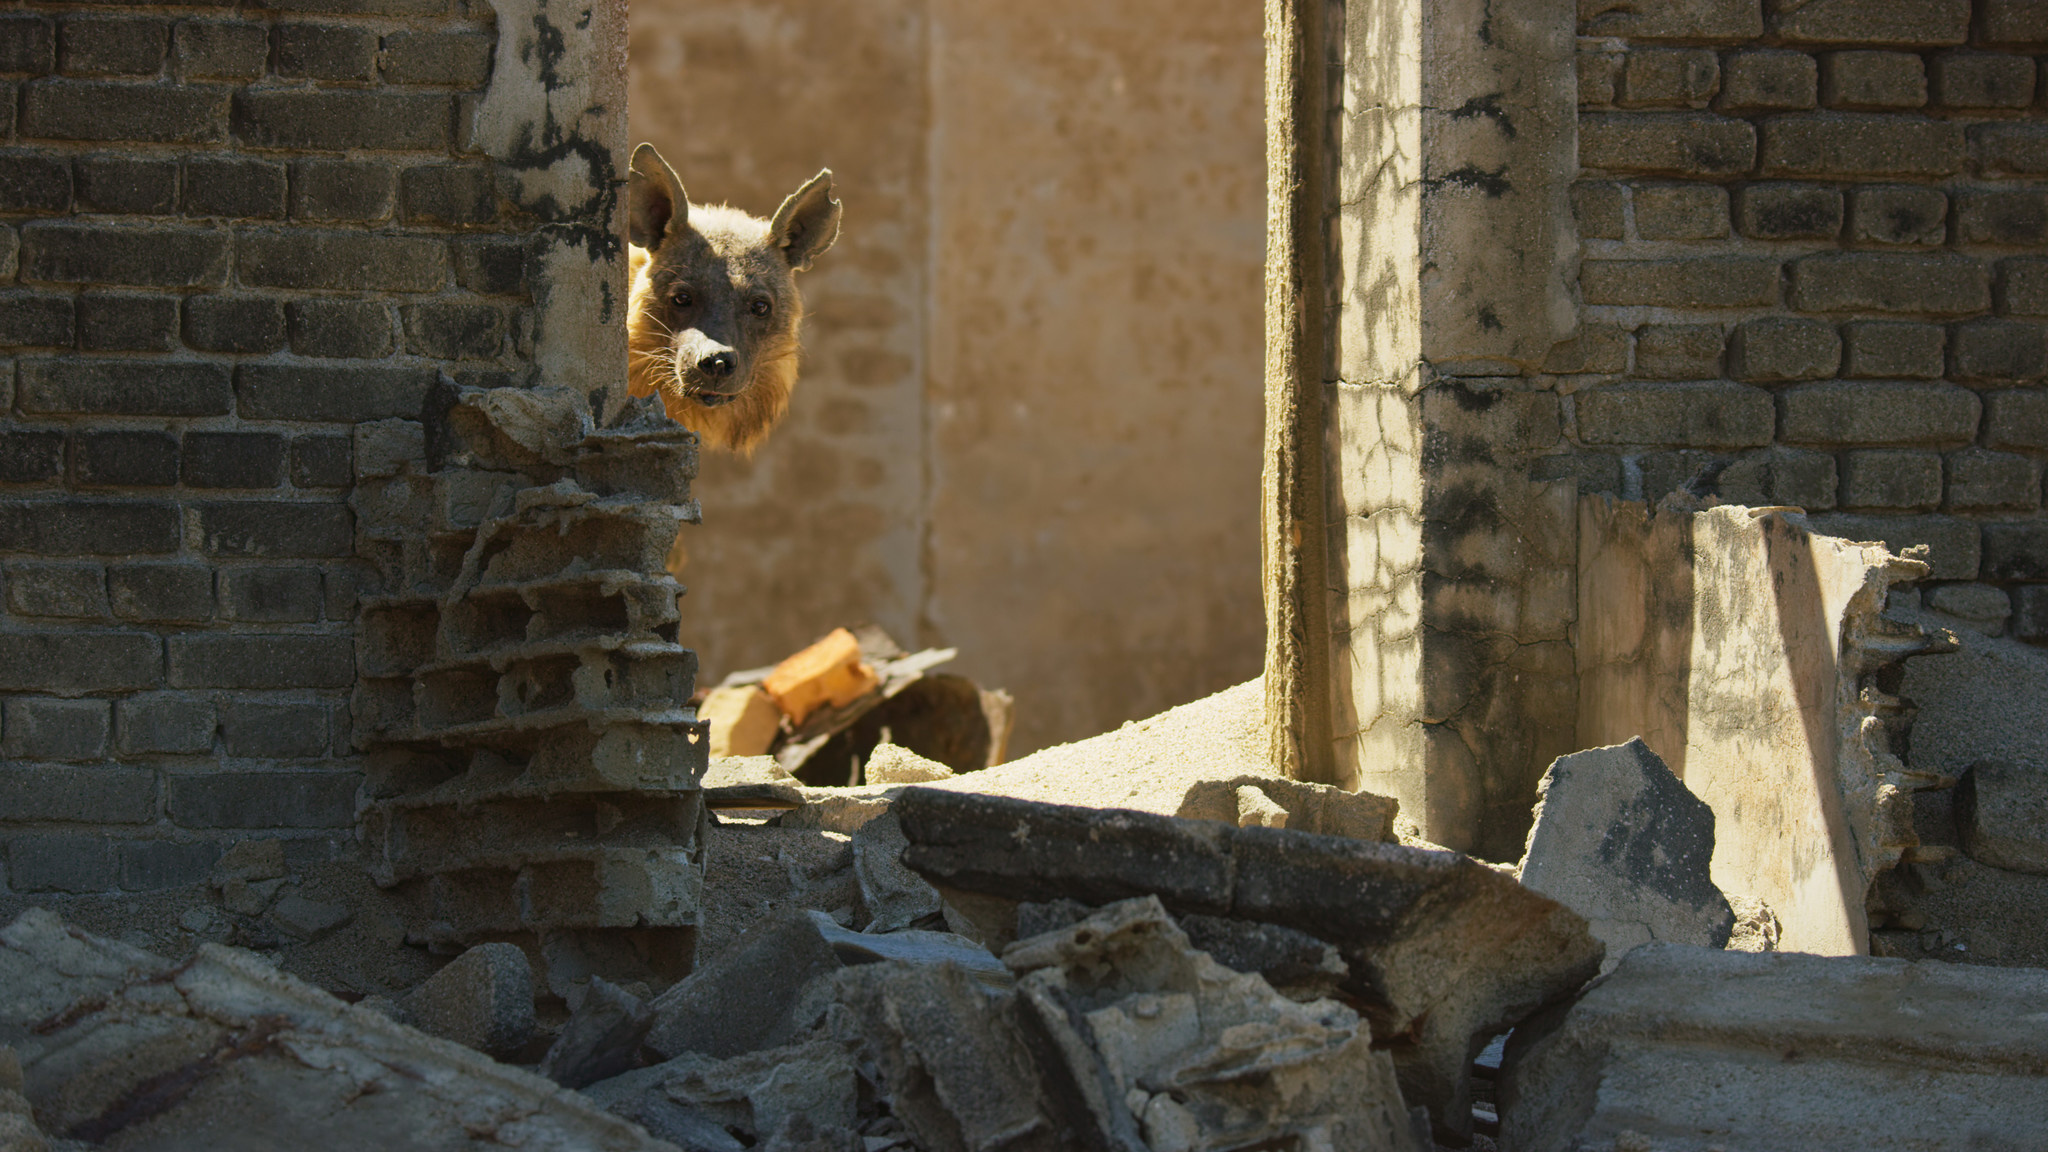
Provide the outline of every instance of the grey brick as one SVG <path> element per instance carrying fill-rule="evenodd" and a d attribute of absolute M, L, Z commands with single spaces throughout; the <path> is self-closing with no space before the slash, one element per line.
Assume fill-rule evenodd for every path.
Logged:
<path fill-rule="evenodd" d="M 1762 128 L 1761 171 L 1768 176 L 1943 176 L 1961 171 L 1966 153 L 1962 124 L 1868 113 L 1789 114 L 1765 120 Z"/>
<path fill-rule="evenodd" d="M 84 631 L 74 627 L 56 631 L 0 633 L 0 690 L 80 695 L 85 693 L 150 689 L 161 685 L 163 670 L 162 642 L 155 636 L 139 633 Z"/>
<path fill-rule="evenodd" d="M 58 57 L 60 71 L 73 75 L 100 76 L 142 76 L 159 74 L 166 56 L 169 37 L 169 24 L 160 18 L 125 16 L 73 16 L 62 17 L 59 24 Z"/>
<path fill-rule="evenodd" d="M 1606 453 L 1573 452 L 1565 454 L 1540 457 L 1531 464 L 1531 479 L 1541 482 L 1568 479 L 1574 481 L 1580 493 L 1604 493 L 1618 496 L 1621 491 L 1621 469 L 1619 457 Z"/>
<path fill-rule="evenodd" d="M 2017 321 L 1983 318 L 1954 326 L 1949 343 L 1951 379 L 1979 382 L 2022 382 L 2036 380 L 2048 374 L 2048 326 Z"/>
<path fill-rule="evenodd" d="M 320 702 L 297 701 L 279 702 L 241 700 L 229 702 L 223 712 L 222 727 L 224 746 L 228 755 L 255 758 L 309 758 L 322 756 L 328 747 L 327 706 Z"/>
<path fill-rule="evenodd" d="M 378 365 L 324 365 L 248 364 L 237 370 L 237 389 L 243 418 L 346 422 L 396 417 L 417 417 L 434 378 L 430 370 Z"/>
<path fill-rule="evenodd" d="M 336 15 L 433 16 L 448 15 L 449 0 L 267 0 L 266 7 L 277 12 L 305 12 L 325 16 Z"/>
<path fill-rule="evenodd" d="M 124 698 L 115 705 L 115 740 L 118 753 L 123 756 L 158 754 L 204 754 L 212 751 L 217 721 L 213 701 L 204 698 L 170 693 L 147 693 Z"/>
<path fill-rule="evenodd" d="M 1969 149 L 1973 160 L 1985 174 L 2034 175 L 2048 174 L 2048 123 L 2006 122 L 1974 125 L 1969 130 Z"/>
<path fill-rule="evenodd" d="M 1580 440 L 1590 444 L 1630 444 L 1696 447 L 1742 447 L 1766 445 L 1772 438 L 1774 419 L 1770 394 L 1760 389 L 1719 381 L 1671 384 L 1624 384 L 1598 387 L 1576 393 Z"/>
<path fill-rule="evenodd" d="M 279 77 L 339 81 L 368 81 L 376 78 L 378 38 L 373 31 L 359 26 L 297 23 L 280 23 L 273 30 L 275 69 Z"/>
<path fill-rule="evenodd" d="M 70 164 L 62 159 L 41 153 L 18 151 L 0 152 L 0 211 L 58 213 L 68 211 L 72 203 L 72 180 Z"/>
<path fill-rule="evenodd" d="M 1611 41 L 1591 42 L 1582 41 L 1576 53 L 1578 97 L 1581 109 L 1610 106 L 1614 101 L 1624 57 Z"/>
<path fill-rule="evenodd" d="M 22 226 L 22 272 L 25 278 L 56 282 L 106 283 L 158 287 L 216 286 L 226 282 L 228 235 L 224 229 L 75 223 L 64 221 L 35 221 Z"/>
<path fill-rule="evenodd" d="M 23 90 L 22 133 L 27 136 L 61 140 L 167 143 L 207 143 L 223 139 L 230 90 L 202 85 L 120 81 L 48 79 L 29 82 Z"/>
<path fill-rule="evenodd" d="M 2013 634 L 2018 638 L 2037 642 L 2048 638 L 2048 585 L 2028 585 L 2013 589 L 2014 612 L 2011 624 Z"/>
<path fill-rule="evenodd" d="M 1737 327 L 1729 343 L 1730 374 L 1739 381 L 1762 382 L 1823 378 L 1833 376 L 1841 361 L 1841 341 L 1831 325 L 1815 320 L 1785 317 L 1768 317 L 1746 321 Z"/>
<path fill-rule="evenodd" d="M 294 351 L 303 356 L 330 358 L 351 358 L 374 359 L 388 354 L 393 348 L 391 315 L 382 302 L 357 300 L 308 299 L 293 302 L 289 307 L 291 339 Z"/>
<path fill-rule="evenodd" d="M 1665 496 L 1682 489 L 1694 489 L 1711 485 L 1707 478 L 1726 466 L 1726 457 L 1720 453 L 1692 450 L 1644 453 L 1638 459 L 1644 499 L 1654 504 Z"/>
<path fill-rule="evenodd" d="M 353 543 L 352 520 L 346 504 L 326 502 L 237 501 L 196 504 L 204 550 L 209 556 L 268 557 L 334 557 L 350 555 Z"/>
<path fill-rule="evenodd" d="M 1740 257 L 1710 257 L 1674 260 L 1586 260 L 1582 266 L 1581 289 L 1588 304 L 1631 304 L 1681 308 L 1751 307 L 1777 304 L 1780 267 L 1775 260 Z"/>
<path fill-rule="evenodd" d="M 1939 325 L 1873 321 L 1858 321 L 1843 326 L 1846 348 L 1843 375 L 1854 378 L 1880 378 L 1895 377 L 1933 379 L 1944 374 L 1946 331 Z"/>
<path fill-rule="evenodd" d="M 240 157 L 217 156 L 188 159 L 185 164 L 182 210 L 186 215 L 247 219 L 281 220 L 285 213 L 286 171 L 283 163 Z"/>
<path fill-rule="evenodd" d="M 1812 511 L 1830 510 L 1836 504 L 1837 470 L 1835 458 L 1830 454 L 1782 448 L 1773 448 L 1748 454 L 1730 463 L 1717 480 L 1716 491 L 1724 500 L 1754 506 L 1789 505 Z"/>
<path fill-rule="evenodd" d="M 1961 315 L 1989 310 L 1989 281 L 1985 267 L 1975 259 L 1954 254 L 1920 253 L 1823 253 L 1792 261 L 1790 303 L 1796 310 L 1812 312 L 1859 311 Z"/>
<path fill-rule="evenodd" d="M 519 238 L 491 236 L 468 236 L 453 241 L 456 281 L 462 288 L 485 295 L 523 296 L 527 293 L 526 278 L 527 244 Z"/>
<path fill-rule="evenodd" d="M 11 281 L 17 276 L 19 262 L 19 234 L 13 226 L 0 225 L 0 280 Z M 0 366 L 0 412 L 11 406 L 11 368 Z"/>
<path fill-rule="evenodd" d="M 1983 53 L 1949 53 L 1935 57 L 1932 68 L 1934 98 L 1937 103 L 1952 108 L 1983 109 L 2024 109 L 2032 102 L 2035 89 L 2034 60 L 2024 56 Z"/>
<path fill-rule="evenodd" d="M 1650 40 L 1711 40 L 1744 41 L 1760 37 L 1763 27 L 1760 0 L 1583 0 L 1578 9 L 1581 34 L 1588 36 L 1606 36 Z"/>
<path fill-rule="evenodd" d="M 182 827 L 197 829 L 344 828 L 354 825 L 355 797 L 362 778 L 353 772 L 295 772 L 223 772 L 197 776 L 173 776 L 168 782 L 168 808 L 171 818 Z"/>
<path fill-rule="evenodd" d="M 1832 239 L 1840 232 L 1843 218 L 1842 193 L 1831 187 L 1792 183 L 1760 183 L 1742 187 L 1736 198 L 1736 223 L 1743 235 L 1756 239 Z"/>
<path fill-rule="evenodd" d="M 1860 187 L 1850 192 L 1850 218 L 1849 237 L 1852 242 L 1907 246 L 1939 246 L 1945 241 L 1948 200 L 1940 190 L 1920 187 Z"/>
<path fill-rule="evenodd" d="M 387 164 L 338 160 L 300 160 L 292 168 L 291 213 L 294 218 L 319 221 L 376 221 L 388 218 L 394 210 L 397 182 L 396 170 Z"/>
<path fill-rule="evenodd" d="M 225 569 L 221 575 L 220 598 L 224 618 L 253 622 L 311 622 L 319 620 L 322 601 L 320 571 L 310 568 L 253 567 Z"/>
<path fill-rule="evenodd" d="M 1716 238 L 1727 236 L 1729 225 L 1728 193 L 1717 185 L 1687 184 L 1637 186 L 1633 193 L 1637 232 L 1645 240 L 1686 240 Z"/>
<path fill-rule="evenodd" d="M 1606 113 L 1581 115 L 1579 123 L 1579 157 L 1585 168 L 1681 175 L 1727 175 L 1747 171 L 1753 166 L 1756 154 L 1756 131 L 1745 121 L 1706 114 Z"/>
<path fill-rule="evenodd" d="M 1957 194 L 1957 231 L 1962 243 L 2019 246 L 2039 246 L 2048 241 L 2048 191 L 2018 190 L 1966 190 Z"/>
<path fill-rule="evenodd" d="M 163 840 L 126 841 L 118 846 L 121 888 L 132 891 L 151 891 L 204 884 L 222 853 L 221 845 L 211 841 L 182 842 Z"/>
<path fill-rule="evenodd" d="M 156 782 L 154 772 L 132 768 L 82 767 L 45 764 L 0 766 L 0 822 L 61 822 L 99 824 L 133 824 L 150 822 L 156 811 Z M 101 701 L 74 701 L 79 705 Z"/>
<path fill-rule="evenodd" d="M 1616 325 L 1582 323 L 1577 334 L 1572 340 L 1554 345 L 1542 363 L 1542 372 L 1564 374 L 1595 373 L 1618 373 L 1626 370 L 1629 352 L 1630 332 Z"/>
<path fill-rule="evenodd" d="M 104 569 L 99 564 L 53 563 L 18 561 L 7 565 L 7 606 L 11 613 L 28 616 L 68 617 L 97 619 L 107 616 Z"/>
<path fill-rule="evenodd" d="M 1974 439 L 1981 407 L 1979 397 L 1968 389 L 1946 384 L 1867 381 L 1833 381 L 1791 387 L 1780 394 L 1782 440 L 1788 443 L 1835 445 L 1877 445 L 1944 444 L 1958 447 Z"/>
<path fill-rule="evenodd" d="M 2000 263 L 1997 295 L 2000 312 L 2007 315 L 2048 316 L 2048 259 L 2008 259 Z"/>
<path fill-rule="evenodd" d="M 449 148 L 452 113 L 449 97 L 438 94 L 339 89 L 250 89 L 236 95 L 234 105 L 234 134 L 246 144 L 267 148 L 336 151 L 363 149 L 445 152 Z"/>
<path fill-rule="evenodd" d="M 2026 521 L 2013 523 L 1990 523 L 1983 526 L 1982 572 L 1986 579 L 2001 581 L 2020 580 L 2035 581 L 2048 580 L 2048 521 Z"/>
<path fill-rule="evenodd" d="M 184 334 L 186 342 L 199 350 L 227 353 L 263 353 L 276 351 L 284 347 L 286 336 L 285 309 L 281 302 L 271 297 L 207 294 L 187 297 L 184 308 Z"/>
<path fill-rule="evenodd" d="M 507 334 L 507 319 L 503 308 L 496 305 L 464 300 L 436 300 L 431 302 L 404 306 L 401 310 L 409 350 L 421 355 L 453 360 L 472 359 L 494 359 L 503 353 Z"/>
<path fill-rule="evenodd" d="M 187 633 L 170 637 L 169 682 L 172 687 L 246 689 L 340 688 L 352 685 L 355 676 L 352 643 L 348 636 Z"/>
<path fill-rule="evenodd" d="M 1822 99 L 1829 107 L 1843 109 L 1889 110 L 1919 108 L 1927 103 L 1928 85 L 1923 60 L 1914 53 L 1875 51 L 1832 52 L 1825 57 L 1824 78 L 1821 89 Z"/>
<path fill-rule="evenodd" d="M 1720 376 L 1720 362 L 1723 343 L 1723 330 L 1717 325 L 1649 325 L 1636 330 L 1636 375 L 1650 379 L 1695 380 Z"/>
<path fill-rule="evenodd" d="M 8 876 L 10 888 L 18 892 L 61 892 L 82 894 L 100 892 L 113 888 L 118 877 L 112 842 L 100 834 L 81 835 L 42 835 L 13 837 L 8 844 Z"/>
<path fill-rule="evenodd" d="M 16 429 L 0 429 L 0 484 L 29 484 L 53 480 L 59 477 L 64 469 L 66 436 L 61 431 L 42 429 Z"/>
<path fill-rule="evenodd" d="M 348 488 L 353 481 L 352 436 L 317 434 L 297 437 L 291 445 L 291 478 L 294 485 L 301 488 Z"/>
<path fill-rule="evenodd" d="M 1967 449 L 1950 455 L 1947 462 L 1948 479 L 1946 505 L 1950 510 L 1967 511 L 2029 510 L 2039 506 L 2041 499 L 2041 469 L 2035 461 L 2023 455 L 1977 449 Z"/>
<path fill-rule="evenodd" d="M 190 431 L 184 435 L 182 472 L 187 487 L 213 489 L 264 489 L 277 487 L 283 477 L 285 439 L 281 434 L 268 432 Z"/>
<path fill-rule="evenodd" d="M 75 302 L 71 295 L 20 289 L 0 291 L 0 343 L 17 347 L 68 347 L 73 343 Z"/>
<path fill-rule="evenodd" d="M 1571 199 L 1575 219 L 1582 238 L 1624 239 L 1625 205 L 1622 185 L 1605 181 L 1582 182 L 1572 186 Z"/>
<path fill-rule="evenodd" d="M 173 60 L 174 68 L 181 79 L 253 80 L 264 74 L 269 56 L 269 30 L 260 23 L 236 21 L 187 20 L 178 22 L 174 29 Z"/>
<path fill-rule="evenodd" d="M 491 171 L 486 165 L 452 165 L 430 164 L 406 168 L 399 173 L 401 217 L 408 223 L 470 226 L 490 223 L 496 216 L 496 201 Z"/>
<path fill-rule="evenodd" d="M 172 349 L 177 326 L 178 298 L 167 294 L 86 292 L 78 300 L 78 345 L 87 351 L 167 351 Z"/>
<path fill-rule="evenodd" d="M 1814 58 L 1804 53 L 1782 50 L 1764 49 L 1734 52 L 1726 60 L 1717 108 L 1725 112 L 1793 111 L 1813 109 L 1816 105 L 1818 68 Z"/>
<path fill-rule="evenodd" d="M 213 570 L 202 565 L 178 563 L 140 563 L 112 566 L 108 575 L 111 606 L 115 614 L 124 619 L 152 622 L 195 622 L 210 619 L 214 613 Z"/>
<path fill-rule="evenodd" d="M 72 476 L 74 485 L 82 488 L 105 487 L 168 487 L 178 483 L 178 440 L 174 434 L 150 431 L 109 431 L 105 432 L 80 432 L 74 435 L 72 450 Z"/>
<path fill-rule="evenodd" d="M 1719 60 L 1711 50 L 1695 48 L 1640 48 L 1628 52 L 1623 64 L 1618 102 L 1629 107 L 1657 106 L 1704 107 L 1719 88 Z"/>
<path fill-rule="evenodd" d="M 1922 514 L 1898 516 L 1839 513 L 1828 513 L 1811 516 L 1812 525 L 1822 533 L 1856 541 L 1879 541 L 1895 554 L 1917 545 L 1929 546 L 1932 580 L 1968 580 L 1977 578 L 1982 547 L 1976 523 L 1947 516 Z"/>
<path fill-rule="evenodd" d="M 473 89 L 483 87 L 490 77 L 494 36 L 476 32 L 413 32 L 401 31 L 384 37 L 383 72 L 387 83 L 405 85 L 434 85 Z"/>
<path fill-rule="evenodd" d="M 0 550 L 51 555 L 81 555 L 160 554 L 177 550 L 182 526 L 175 505 L 121 501 L 68 500 L 0 503 Z"/>
<path fill-rule="evenodd" d="M 1811 0 L 1796 7 L 1780 5 L 1772 27 L 1779 37 L 1789 42 L 1821 44 L 1932 46 L 1961 44 L 1967 35 L 1970 18 L 1969 0 Z"/>
<path fill-rule="evenodd" d="M 2043 0 L 1981 0 L 1978 9 L 1980 13 L 1980 42 L 1989 45 L 2018 47 L 2033 46 L 2048 46 L 2048 9 Z"/>
<path fill-rule="evenodd" d="M 104 213 L 150 215 L 168 214 L 176 208 L 178 165 L 173 160 L 116 155 L 92 155 L 79 157 L 76 164 L 76 193 L 79 207 L 84 210 Z"/>
<path fill-rule="evenodd" d="M 253 231 L 240 235 L 238 270 L 244 284 L 269 288 L 371 291 L 424 292 L 441 288 L 448 280 L 448 250 L 444 241 L 425 237 L 307 230 Z"/>
<path fill-rule="evenodd" d="M 18 12 L 0 15 L 0 73 L 39 75 L 52 71 L 54 66 L 54 32 L 50 20 L 39 15 Z"/>
<path fill-rule="evenodd" d="M 105 757 L 110 726 L 108 702 L 96 699 L 59 699 L 17 695 L 4 700 L 4 741 L 0 741 L 0 752 L 11 759 L 73 761 L 97 760 Z"/>
<path fill-rule="evenodd" d="M 425 426 L 417 421 L 393 419 L 362 423 L 355 426 L 353 455 L 358 479 L 379 478 L 398 474 L 409 466 L 417 473 L 425 471 L 426 451 Z"/>
<path fill-rule="evenodd" d="M 227 370 L 217 364 L 123 359 L 65 358 L 22 360 L 17 405 L 23 413 L 95 415 L 186 416 L 226 415 L 233 407 Z"/>
<path fill-rule="evenodd" d="M 1929 511 L 1939 506 L 1943 492 L 1943 462 L 1939 454 L 1929 451 L 1893 449 L 1865 449 L 1846 452 L 1842 454 L 1838 500 L 1842 507 L 1851 509 L 1905 511 Z"/>

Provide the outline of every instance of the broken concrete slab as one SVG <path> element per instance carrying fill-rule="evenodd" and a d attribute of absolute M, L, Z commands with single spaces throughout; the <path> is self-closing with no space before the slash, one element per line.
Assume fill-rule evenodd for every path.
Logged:
<path fill-rule="evenodd" d="M 1174 815 L 1192 819 L 1216 820 L 1241 826 L 1285 827 L 1312 833 L 1378 841 L 1393 841 L 1398 805 L 1393 799 L 1362 792 L 1351 792 L 1331 786 L 1259 775 L 1241 775 L 1230 778 L 1200 781 L 1190 785 Z"/>
<path fill-rule="evenodd" d="M 654 1020 L 653 1009 L 639 997 L 596 975 L 584 987 L 582 998 L 544 1056 L 538 1068 L 539 1074 L 567 1088 L 579 1088 L 639 1067 L 641 1047 Z"/>
<path fill-rule="evenodd" d="M 908 844 L 896 815 L 892 811 L 867 822 L 852 834 L 853 865 L 869 921 L 864 930 L 879 933 L 899 930 L 940 913 L 941 897 L 930 883 L 902 863 L 901 856 Z"/>
<path fill-rule="evenodd" d="M 219 1147 L 226 1136 L 240 1147 L 300 1147 L 310 1139 L 335 1152 L 416 1152 L 518 1146 L 540 1152 L 673 1152 L 673 1148 L 544 1079 L 344 1003 L 240 951 L 209 944 L 179 964 L 71 928 L 53 915 L 36 909 L 0 930 L 0 1025 L 22 1059 L 22 1089 L 46 1132 L 88 1144 L 133 1148 Z"/>
<path fill-rule="evenodd" d="M 523 950 L 509 943 L 490 943 L 471 947 L 397 1002 L 401 1019 L 423 1031 L 502 1059 L 517 1053 L 531 1039 L 535 1025 L 533 970 Z"/>
<path fill-rule="evenodd" d="M 1002 989 L 1014 984 L 1009 971 L 997 957 L 975 941 L 953 933 L 910 929 L 884 933 L 855 932 L 838 925 L 825 913 L 811 912 L 810 917 L 820 935 L 830 944 L 842 962 L 848 966 L 893 961 L 926 966 L 953 964 L 994 989 Z"/>
<path fill-rule="evenodd" d="M 1965 772 L 1955 788 L 1955 820 L 1962 847 L 1972 859 L 1992 867 L 2038 875 L 2048 875 L 2048 766 L 2034 767 L 1986 759 Z"/>
<path fill-rule="evenodd" d="M 691 1052 L 719 1059 L 782 1045 L 814 1024 L 832 998 L 820 980 L 840 970 L 843 962 L 806 911 L 782 911 L 755 927 L 730 948 L 654 999 L 655 1022 L 647 1035 L 647 1044 L 668 1058 Z"/>
<path fill-rule="evenodd" d="M 1174 918 L 1193 946 L 1234 971 L 1259 975 L 1286 998 L 1300 1002 L 1336 995 L 1349 971 L 1334 946 L 1304 932 L 1274 924 L 1185 912 Z M 1024 903 L 1017 905 L 1015 939 L 1022 940 L 1067 928 L 1092 915 L 1093 909 L 1074 900 L 1058 900 L 1047 903 Z"/>
<path fill-rule="evenodd" d="M 1531 1011 L 1573 992 L 1597 971 L 1603 950 L 1577 913 L 1475 861 L 1454 853 L 1260 827 L 1242 828 L 1127 811 L 1086 809 L 912 787 L 899 796 L 895 809 L 910 842 L 904 862 L 938 884 L 1019 900 L 1046 901 L 1065 897 L 1094 905 L 1154 894 L 1171 912 L 1219 915 L 1294 928 L 1335 945 L 1350 970 L 1343 989 L 1366 1004 L 1374 1033 L 1392 1044 L 1408 1100 L 1429 1106 L 1438 1128 L 1458 1140 L 1470 1133 L 1469 1061 L 1484 1042 Z"/>
<path fill-rule="evenodd" d="M 1640 738 L 1625 743 L 1581 752 L 1555 759 L 1540 783 L 1532 828 L 1517 876 L 1525 886 L 1562 902 L 1587 919 L 1592 932 L 1607 947 L 1603 970 L 1610 970 L 1629 949 L 1654 939 L 1719 948 L 1726 945 L 1735 922 L 1731 905 L 1710 878 L 1715 822 L 1713 809 L 1690 792 Z"/>
<path fill-rule="evenodd" d="M 843 1147 L 855 1126 L 861 1087 L 855 1062 L 846 1045 L 830 1039 L 810 1039 L 803 1042 L 719 1059 L 694 1052 L 589 1086 L 584 1093 L 618 1116 L 654 1116 L 655 1122 L 675 1128 L 684 1149 L 747 1146 L 798 1148 L 807 1140 L 829 1139 L 842 1132 L 837 1145 Z M 692 1127 L 702 1136 L 690 1138 Z"/>
<path fill-rule="evenodd" d="M 2048 1037 L 2041 1012 L 2048 1001 L 2048 972 L 1793 954 L 1746 954 L 1655 942 L 1637 949 L 1573 1005 L 1552 1009 L 1516 1028 L 1508 1043 L 1501 1084 L 1502 1152 L 1563 1152 L 1571 1148 L 1630 1147 L 1668 1150 L 1825 1148 L 1891 1150 L 2037 1147 L 2048 1128 Z"/>

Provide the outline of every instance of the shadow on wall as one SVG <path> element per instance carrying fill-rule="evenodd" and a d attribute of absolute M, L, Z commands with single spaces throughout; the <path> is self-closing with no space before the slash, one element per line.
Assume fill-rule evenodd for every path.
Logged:
<path fill-rule="evenodd" d="M 1000 6 L 945 0 L 645 0 L 634 5 L 630 76 L 633 137 L 660 146 L 694 198 L 762 211 L 822 165 L 833 168 L 847 209 L 841 240 L 809 276 L 805 364 L 790 418 L 751 461 L 708 455 L 698 485 L 705 525 L 687 533 L 682 639 L 699 650 L 709 684 L 728 671 L 772 663 L 836 626 L 874 621 L 909 644 L 959 646 L 961 674 L 1014 692 L 1019 706 L 1012 755 L 1097 733 L 1256 676 L 1263 645 L 1258 560 L 1263 184 L 1260 10 L 1226 0 L 1125 0 Z"/>

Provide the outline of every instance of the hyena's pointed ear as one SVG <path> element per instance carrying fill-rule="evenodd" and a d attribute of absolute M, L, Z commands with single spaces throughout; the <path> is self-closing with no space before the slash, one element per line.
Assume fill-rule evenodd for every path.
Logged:
<path fill-rule="evenodd" d="M 634 151 L 630 165 L 628 195 L 629 240 L 633 245 L 650 250 L 657 248 L 666 236 L 680 232 L 688 226 L 688 202 L 680 180 L 652 144 L 643 142 Z"/>
<path fill-rule="evenodd" d="M 788 197 L 776 212 L 771 223 L 771 241 L 783 250 L 792 268 L 798 271 L 807 270 L 816 257 L 831 247 L 838 235 L 842 211 L 841 203 L 833 196 L 834 189 L 832 173 L 826 168 Z"/>

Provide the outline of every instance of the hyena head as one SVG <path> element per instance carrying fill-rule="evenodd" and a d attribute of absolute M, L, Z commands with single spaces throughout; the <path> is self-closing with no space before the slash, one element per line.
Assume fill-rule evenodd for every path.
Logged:
<path fill-rule="evenodd" d="M 750 454 L 785 413 L 797 373 L 799 329 L 804 309 L 793 277 L 836 241 L 841 215 L 829 170 L 822 171 L 788 197 L 769 221 L 726 206 L 691 205 L 676 175 L 651 144 L 641 143 L 632 157 L 627 198 L 633 281 L 630 300 L 631 394 L 659 393 L 670 416 L 712 445 Z"/>

